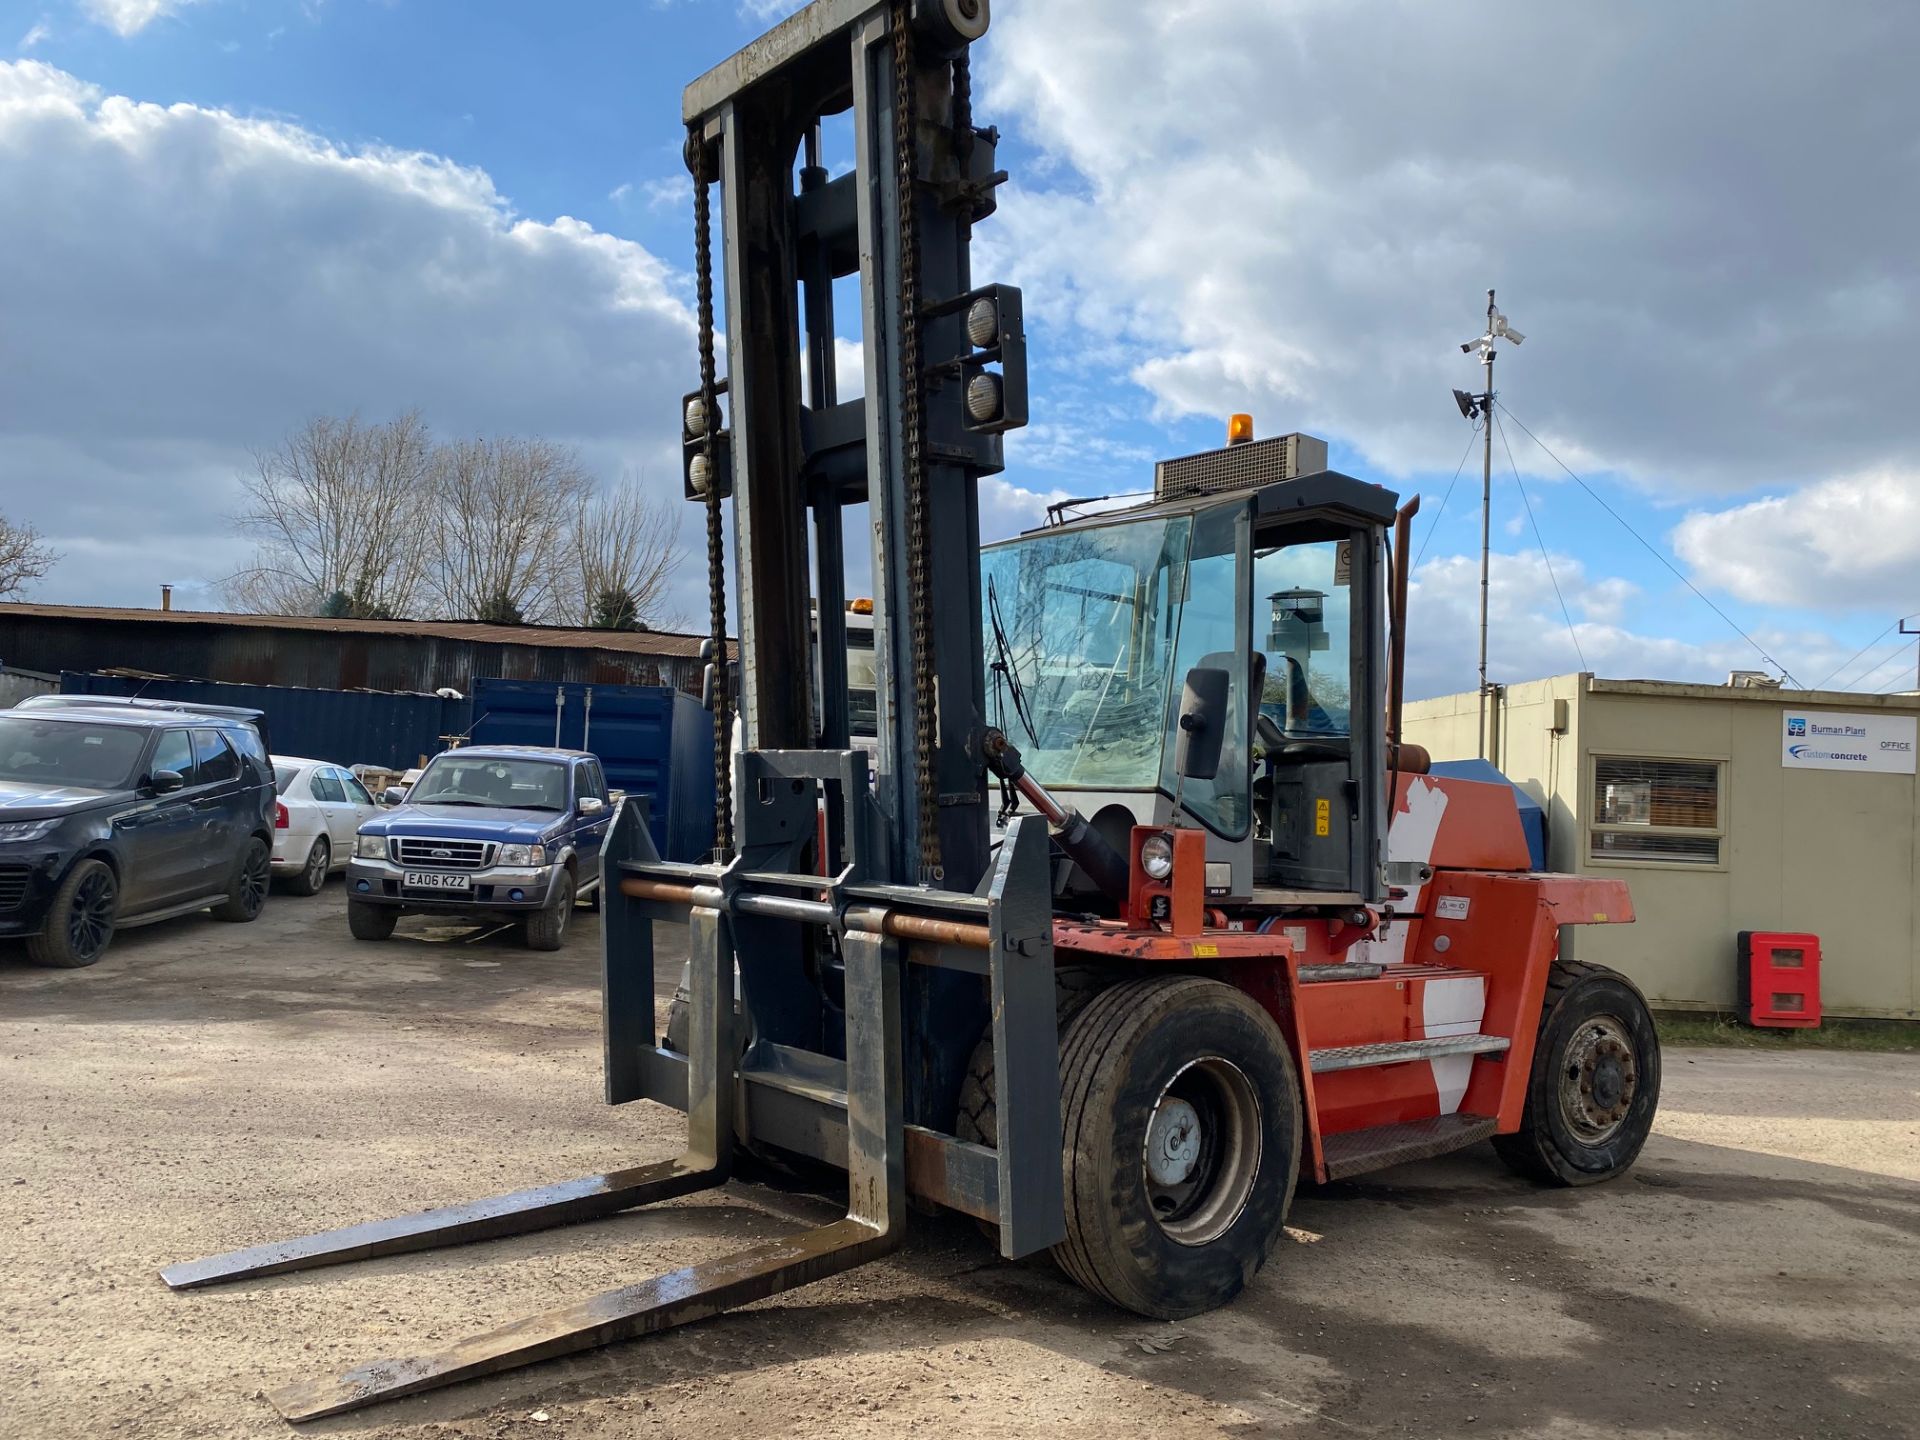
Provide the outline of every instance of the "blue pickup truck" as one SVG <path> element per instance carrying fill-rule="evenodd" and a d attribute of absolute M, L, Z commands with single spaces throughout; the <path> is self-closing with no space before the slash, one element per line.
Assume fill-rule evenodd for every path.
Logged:
<path fill-rule="evenodd" d="M 407 793 L 386 792 L 397 807 L 360 827 L 347 881 L 349 924 L 357 940 L 385 940 L 402 914 L 430 914 L 519 920 L 528 949 L 560 949 L 577 900 L 598 897 L 600 853 L 611 818 L 610 798 L 600 760 L 584 751 L 501 745 L 450 750 L 435 757 Z"/>

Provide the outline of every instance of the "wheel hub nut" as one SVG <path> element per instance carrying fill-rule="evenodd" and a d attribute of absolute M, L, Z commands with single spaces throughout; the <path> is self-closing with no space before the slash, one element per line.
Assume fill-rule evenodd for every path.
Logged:
<path fill-rule="evenodd" d="M 1146 1161 L 1149 1174 L 1156 1185 L 1173 1185 L 1185 1182 L 1194 1172 L 1201 1151 L 1201 1132 L 1198 1114 L 1190 1103 L 1168 1095 L 1157 1108 L 1150 1123 L 1146 1149 Z"/>

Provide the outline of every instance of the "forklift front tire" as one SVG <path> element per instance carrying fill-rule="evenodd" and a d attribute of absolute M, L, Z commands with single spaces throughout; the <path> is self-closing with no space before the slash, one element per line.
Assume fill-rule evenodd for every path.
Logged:
<path fill-rule="evenodd" d="M 1183 975 L 1126 982 L 1101 991 L 1063 1032 L 1061 1068 L 1066 1239 L 1052 1250 L 1060 1268 L 1091 1293 L 1144 1316 L 1178 1320 L 1230 1302 L 1256 1274 L 1280 1236 L 1297 1181 L 1302 1121 L 1299 1086 L 1290 1052 L 1272 1020 L 1244 993 L 1217 980 Z"/>
<path fill-rule="evenodd" d="M 1660 1050 L 1652 1018 L 1641 993 L 1624 977 L 1604 967 L 1557 960 L 1550 974 L 1520 1130 L 1493 1138 L 1496 1153 L 1516 1173 L 1544 1183 L 1571 1187 L 1596 1183 L 1618 1176 L 1634 1163 L 1650 1132 L 1661 1086 Z"/>

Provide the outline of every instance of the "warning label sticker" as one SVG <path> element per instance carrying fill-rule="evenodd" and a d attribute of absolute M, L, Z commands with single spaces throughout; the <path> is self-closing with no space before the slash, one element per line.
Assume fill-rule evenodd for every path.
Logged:
<path fill-rule="evenodd" d="M 1463 920 L 1468 918 L 1470 906 L 1468 898 L 1460 896 L 1444 896 L 1439 899 L 1436 906 L 1436 915 L 1440 918 L 1455 920 Z"/>

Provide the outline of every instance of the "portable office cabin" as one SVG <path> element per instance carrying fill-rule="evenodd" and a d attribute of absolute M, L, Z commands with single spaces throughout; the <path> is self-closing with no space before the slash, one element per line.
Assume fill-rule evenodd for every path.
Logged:
<path fill-rule="evenodd" d="M 1736 1004 L 1736 937 L 1741 930 L 1812 932 L 1822 937 L 1826 1014 L 1920 1020 L 1920 911 L 1913 896 L 1920 878 L 1920 782 L 1915 776 L 1920 697 L 1606 679 L 1579 673 L 1499 687 L 1489 711 L 1489 759 L 1540 803 L 1547 814 L 1549 863 L 1556 869 L 1625 878 L 1631 886 L 1638 923 L 1563 931 L 1570 953 L 1629 973 L 1657 1007 L 1732 1011 Z M 1471 758 L 1478 751 L 1479 699 L 1469 692 L 1408 704 L 1405 734 L 1440 760 Z"/>

